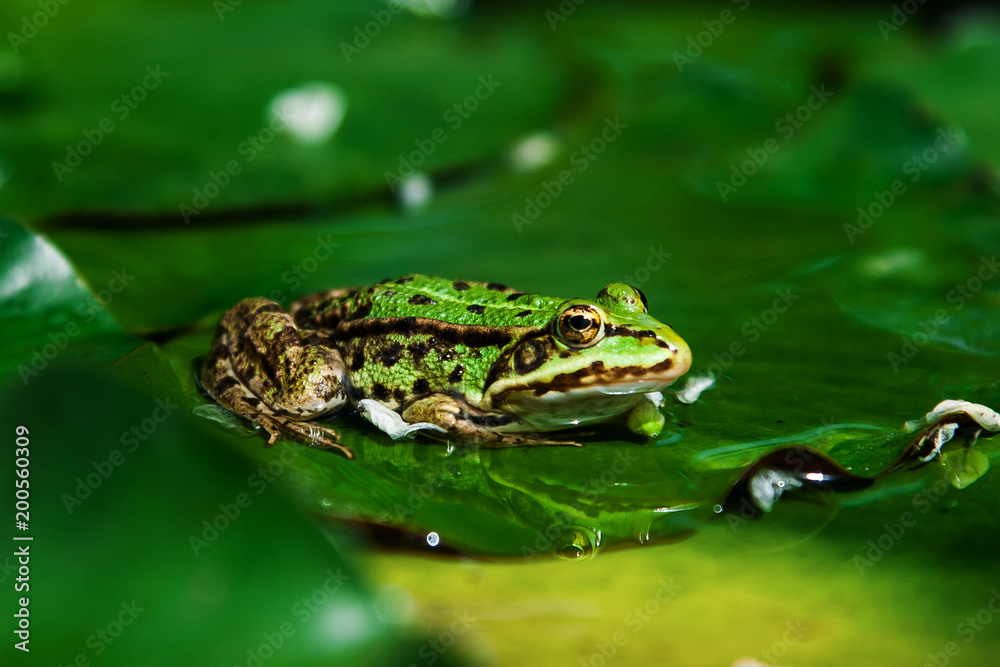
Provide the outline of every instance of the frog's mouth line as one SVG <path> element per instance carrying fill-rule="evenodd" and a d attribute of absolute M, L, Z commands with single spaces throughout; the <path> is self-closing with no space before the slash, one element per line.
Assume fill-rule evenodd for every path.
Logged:
<path fill-rule="evenodd" d="M 669 385 L 688 370 L 690 363 L 676 363 L 676 358 L 672 357 L 650 367 L 630 366 L 606 368 L 602 361 L 595 361 L 587 367 L 568 373 L 559 374 L 547 381 L 534 381 L 523 385 L 504 388 L 490 399 L 493 406 L 502 406 L 510 395 L 529 395 L 536 400 L 551 394 L 565 398 L 597 393 L 609 396 L 628 395 L 657 391 Z"/>

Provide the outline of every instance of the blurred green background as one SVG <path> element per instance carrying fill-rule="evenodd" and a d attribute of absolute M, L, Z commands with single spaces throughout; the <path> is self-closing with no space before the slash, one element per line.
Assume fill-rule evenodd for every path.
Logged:
<path fill-rule="evenodd" d="M 998 486 L 995 471 L 958 490 L 941 464 L 890 473 L 863 492 L 785 502 L 751 523 L 715 512 L 748 465 L 779 446 L 807 444 L 866 478 L 885 472 L 909 442 L 901 427 L 949 397 L 1000 407 L 1000 285 L 997 165 L 1000 161 L 1000 13 L 967 5 L 763 6 L 743 0 L 716 4 L 379 2 L 10 2 L 0 8 L 0 401 L 7 470 L 14 470 L 15 425 L 30 436 L 30 529 L 14 526 L 14 473 L 0 483 L 13 535 L 31 535 L 31 654 L 4 644 L 3 664 L 205 665 L 730 665 L 750 656 L 771 665 L 992 664 L 999 649 Z M 504 283 L 544 295 L 593 297 L 608 282 L 626 280 L 646 292 L 652 314 L 672 325 L 695 352 L 691 376 L 715 375 L 718 383 L 690 406 L 668 400 L 668 429 L 656 442 L 637 442 L 613 424 L 586 438 L 586 447 L 473 450 L 389 439 L 351 415 L 335 420 L 357 461 L 285 442 L 273 448 L 206 402 L 193 380 L 221 312 L 245 296 L 265 295 L 283 302 L 330 287 L 368 283 L 411 272 Z M 17 566 L 14 540 L 0 562 L 5 609 L 18 609 Z M 976 448 L 994 459 L 996 446 L 984 438 Z"/>

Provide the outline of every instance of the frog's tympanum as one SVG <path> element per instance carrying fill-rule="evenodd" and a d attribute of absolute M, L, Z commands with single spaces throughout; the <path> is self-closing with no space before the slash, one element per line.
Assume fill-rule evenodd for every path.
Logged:
<path fill-rule="evenodd" d="M 245 299 L 224 314 L 202 375 L 203 386 L 223 406 L 263 427 L 270 435 L 270 445 L 281 436 L 314 445 L 334 447 L 351 457 L 333 429 L 316 421 L 351 406 L 395 439 L 418 430 L 442 440 L 498 446 L 577 443 L 547 439 L 539 434 L 608 420 L 627 413 L 629 429 L 644 435 L 658 435 L 664 420 L 658 409 L 659 391 L 689 370 L 691 349 L 670 327 L 647 314 L 647 300 L 640 290 L 621 283 L 608 284 L 594 300 L 553 298 L 520 292 L 499 284 L 456 281 L 413 274 L 365 288 L 338 289 L 302 298 L 287 310 L 265 298 Z"/>

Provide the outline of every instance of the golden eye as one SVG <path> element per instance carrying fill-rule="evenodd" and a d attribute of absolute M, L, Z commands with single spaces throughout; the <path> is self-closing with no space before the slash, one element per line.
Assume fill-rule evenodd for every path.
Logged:
<path fill-rule="evenodd" d="M 567 308 L 559 317 L 557 323 L 557 332 L 561 340 L 571 347 L 581 348 L 596 344 L 603 336 L 604 330 L 601 312 L 596 308 L 589 305 L 574 305 Z"/>

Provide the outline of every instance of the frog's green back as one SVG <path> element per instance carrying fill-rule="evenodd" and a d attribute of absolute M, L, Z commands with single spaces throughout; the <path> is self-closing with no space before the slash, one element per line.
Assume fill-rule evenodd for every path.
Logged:
<path fill-rule="evenodd" d="M 367 304 L 372 307 L 367 317 L 378 318 L 401 317 L 420 317 L 469 326 L 505 326 L 534 327 L 545 326 L 551 319 L 558 306 L 563 300 L 520 292 L 502 284 L 450 280 L 418 274 L 392 279 L 358 291 L 354 297 L 358 305 Z"/>

